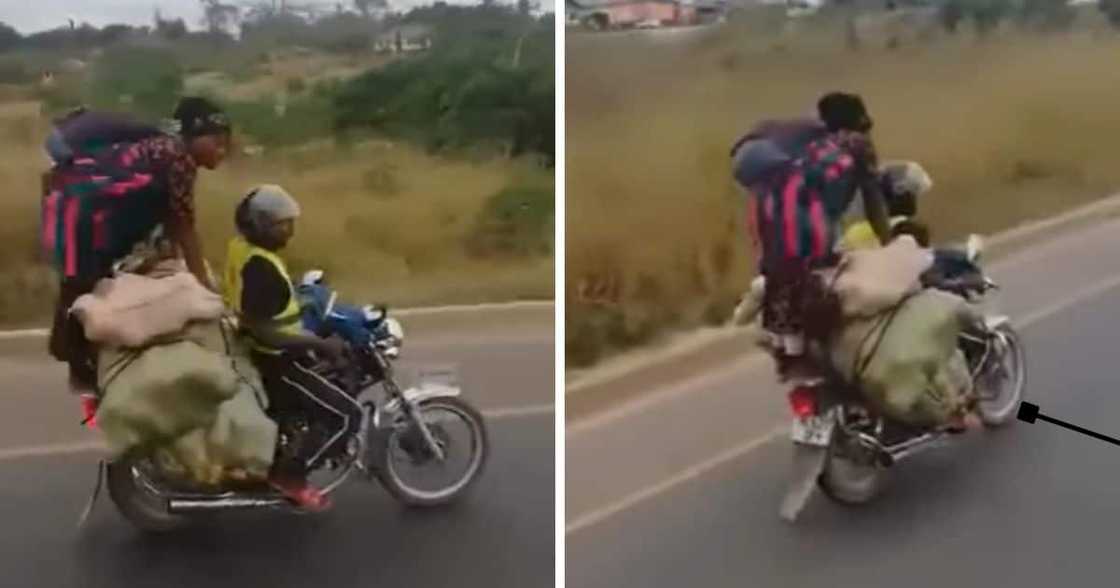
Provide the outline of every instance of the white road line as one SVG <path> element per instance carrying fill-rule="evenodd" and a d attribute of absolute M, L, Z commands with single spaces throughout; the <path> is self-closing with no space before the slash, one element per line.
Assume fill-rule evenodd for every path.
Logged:
<path fill-rule="evenodd" d="M 48 457 L 102 451 L 106 450 L 105 442 L 99 439 L 78 442 L 0 449 L 0 463 L 10 461 L 40 457 Z M 521 418 L 537 417 L 552 414 L 556 408 L 552 405 L 534 405 L 521 407 L 509 407 L 483 410 L 482 413 L 485 418 L 492 420 L 507 420 Z"/>
<path fill-rule="evenodd" d="M 1030 313 L 1021 319 L 1012 321 L 1018 326 L 1024 328 L 1046 319 L 1067 309 L 1090 300 L 1104 294 L 1120 285 L 1120 274 L 1109 279 L 1100 281 L 1084 289 L 1078 291 L 1064 300 L 1052 304 Z"/>
<path fill-rule="evenodd" d="M 553 308 L 555 305 L 554 301 L 548 300 L 540 301 L 526 301 L 499 303 L 490 303 L 471 305 L 454 305 L 430 307 L 406 308 L 394 311 L 390 309 L 390 315 L 411 316 L 416 316 L 438 314 L 494 311 L 529 309 L 542 309 Z"/>
<path fill-rule="evenodd" d="M 105 442 L 99 440 L 86 441 L 70 443 L 0 449 L 0 462 L 29 458 L 65 455 L 106 450 Z"/>
<path fill-rule="evenodd" d="M 552 414 L 555 410 L 555 406 L 550 404 L 548 405 L 540 405 L 520 407 L 515 407 L 492 409 L 482 411 L 483 415 L 488 419 L 497 420 L 520 418 L 534 417 Z"/>
<path fill-rule="evenodd" d="M 734 460 L 755 450 L 768 442 L 788 433 L 788 426 L 781 426 L 762 436 L 739 444 L 657 483 L 630 494 L 619 500 L 581 515 L 566 525 L 565 532 L 569 535 L 597 524 L 644 501 L 663 493 L 679 485 L 694 479 L 724 464 Z"/>
<path fill-rule="evenodd" d="M 21 330 L 16 330 L 0 331 L 0 340 L 8 340 L 26 338 L 46 338 L 49 334 L 49 329 L 23 329 Z"/>
<path fill-rule="evenodd" d="M 742 357 L 725 366 L 684 381 L 658 391 L 652 392 L 616 407 L 605 410 L 600 413 L 580 419 L 568 425 L 566 429 L 568 438 L 585 433 L 589 430 L 603 427 L 644 411 L 651 407 L 683 395 L 692 393 L 699 387 L 706 387 L 709 383 L 721 381 L 735 373 L 763 367 L 771 359 L 762 353 L 755 353 Z"/>
<path fill-rule="evenodd" d="M 661 481 L 637 490 L 601 507 L 580 515 L 565 527 L 565 534 L 570 535 L 598 524 L 645 501 L 667 492 L 716 468 L 753 452 L 766 444 L 788 433 L 788 426 L 782 424 L 764 435 L 744 442 L 687 468 Z M 1116 275 L 1078 291 L 1068 298 L 1037 310 L 1014 322 L 1020 328 L 1027 328 L 1077 305 L 1088 301 L 1120 286 L 1120 275 Z M 684 392 L 674 389 L 676 395 Z"/>

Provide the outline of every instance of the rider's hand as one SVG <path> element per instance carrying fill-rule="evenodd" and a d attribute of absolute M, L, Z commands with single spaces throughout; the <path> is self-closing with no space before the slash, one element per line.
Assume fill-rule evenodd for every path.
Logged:
<path fill-rule="evenodd" d="M 344 341 L 336 337 L 330 337 L 321 341 L 320 351 L 328 357 L 325 358 L 335 362 L 344 359 L 347 347 Z"/>

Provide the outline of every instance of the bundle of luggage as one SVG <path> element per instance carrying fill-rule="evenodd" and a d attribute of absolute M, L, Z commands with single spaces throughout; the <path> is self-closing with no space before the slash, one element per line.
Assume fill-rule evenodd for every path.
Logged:
<path fill-rule="evenodd" d="M 922 288 L 921 277 L 933 264 L 933 252 L 919 247 L 911 238 L 901 238 L 882 248 L 848 252 L 839 268 L 820 272 L 820 277 L 839 298 L 841 319 L 826 342 L 824 358 L 841 378 L 858 388 L 873 407 L 893 420 L 919 427 L 931 427 L 944 423 L 970 391 L 971 379 L 965 357 L 958 347 L 958 338 L 963 330 L 982 321 L 979 311 L 961 297 L 939 290 Z M 753 320 L 760 303 L 765 281 L 758 279 L 737 313 L 737 323 Z"/>
<path fill-rule="evenodd" d="M 177 474 L 197 484 L 222 484 L 231 480 L 250 481 L 266 479 L 273 457 L 277 433 L 276 424 L 266 415 L 267 399 L 245 348 L 224 324 L 222 299 L 202 286 L 178 261 L 158 264 L 145 275 L 124 273 L 101 281 L 92 293 L 78 299 L 71 309 L 83 325 L 87 338 L 99 347 L 99 386 L 102 397 L 96 416 L 113 458 L 132 451 L 150 452 L 166 473 Z"/>

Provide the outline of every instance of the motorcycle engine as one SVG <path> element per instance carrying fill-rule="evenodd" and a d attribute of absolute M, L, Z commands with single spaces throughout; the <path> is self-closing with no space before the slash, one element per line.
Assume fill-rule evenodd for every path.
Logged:
<path fill-rule="evenodd" d="M 329 440 L 335 431 L 329 425 L 310 420 L 302 416 L 291 416 L 280 419 L 279 424 L 278 446 L 277 457 L 286 460 L 292 460 L 298 458 L 306 458 L 312 455 Z M 338 451 L 325 453 L 320 460 L 327 460 L 338 457 Z"/>

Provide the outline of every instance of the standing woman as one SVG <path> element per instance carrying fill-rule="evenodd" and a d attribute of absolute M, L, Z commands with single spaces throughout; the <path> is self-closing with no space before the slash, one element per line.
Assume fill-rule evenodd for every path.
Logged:
<path fill-rule="evenodd" d="M 56 359 L 69 363 L 71 392 L 83 396 L 83 406 L 91 410 L 97 382 L 96 357 L 77 320 L 68 314 L 75 299 L 92 291 L 98 280 L 111 276 L 113 265 L 146 241 L 162 238 L 185 262 L 192 275 L 213 291 L 196 226 L 194 190 L 198 167 L 214 170 L 223 162 L 230 146 L 231 126 L 228 117 L 216 106 L 204 98 L 183 97 L 173 114 L 173 131 L 143 130 L 137 123 L 106 113 L 83 110 L 59 122 L 47 144 L 55 164 L 45 179 L 42 212 L 42 246 L 60 274 L 60 292 L 49 343 L 50 352 Z"/>

